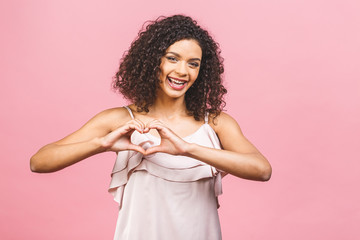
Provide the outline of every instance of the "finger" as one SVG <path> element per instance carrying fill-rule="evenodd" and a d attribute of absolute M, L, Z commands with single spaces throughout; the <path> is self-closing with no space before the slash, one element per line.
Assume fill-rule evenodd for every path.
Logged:
<path fill-rule="evenodd" d="M 126 125 L 122 126 L 111 132 L 106 136 L 108 136 L 112 138 L 119 138 L 129 132 L 129 130 L 130 130 L 132 129 L 128 126 L 124 126 Z"/>
<path fill-rule="evenodd" d="M 134 119 L 134 122 L 142 129 L 141 133 L 143 133 L 144 128 L 145 130 L 145 125 L 142 121 L 138 119 Z"/>
<path fill-rule="evenodd" d="M 122 137 L 122 136 L 127 135 L 131 135 L 134 130 L 135 132 L 136 127 L 135 125 L 127 124 L 111 132 L 107 135 L 105 137 L 106 143 L 113 143 Z"/>
<path fill-rule="evenodd" d="M 164 151 L 163 147 L 159 146 L 153 146 L 155 147 L 151 147 L 146 150 L 144 155 L 148 155 L 159 152 L 164 152 Z"/>
<path fill-rule="evenodd" d="M 126 123 L 129 125 L 133 125 L 138 127 L 139 129 L 143 129 L 143 127 L 141 121 L 135 120 L 137 119 L 133 119 L 130 121 Z"/>
<path fill-rule="evenodd" d="M 137 130 L 141 133 L 145 133 L 149 131 L 149 129 L 145 126 L 147 125 L 140 120 L 138 119 L 134 119 L 128 122 L 134 124 L 140 128 L 135 130 Z M 140 129 L 142 130 L 139 130 Z"/>
<path fill-rule="evenodd" d="M 144 131 L 143 130 L 143 129 L 140 124 L 139 124 L 136 122 L 130 122 L 126 124 L 125 128 L 127 132 L 131 132 L 131 130 L 136 130 L 140 132 Z"/>
<path fill-rule="evenodd" d="M 161 134 L 167 132 L 168 128 L 167 128 L 164 126 L 160 124 L 154 124 L 149 126 L 148 125 L 149 129 L 155 129 L 159 132 L 160 136 Z"/>
<path fill-rule="evenodd" d="M 129 144 L 128 149 L 129 150 L 133 150 L 141 153 L 145 155 L 146 154 L 145 150 L 141 147 L 137 145 L 131 144 Z"/>

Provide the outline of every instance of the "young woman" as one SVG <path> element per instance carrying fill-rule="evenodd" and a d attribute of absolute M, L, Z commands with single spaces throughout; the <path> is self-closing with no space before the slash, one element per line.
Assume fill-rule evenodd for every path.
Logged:
<path fill-rule="evenodd" d="M 109 190 L 120 205 L 119 215 L 114 239 L 182 239 L 222 239 L 217 209 L 218 207 L 217 197 L 221 192 L 221 178 L 228 173 L 241 178 L 263 181 L 267 181 L 271 175 L 271 166 L 267 160 L 244 136 L 237 122 L 230 116 L 222 111 L 224 104 L 223 97 L 226 91 L 222 83 L 223 63 L 217 43 L 190 17 L 178 15 L 165 18 L 160 18 L 149 24 L 139 35 L 123 58 L 113 84 L 116 89 L 133 103 L 128 106 L 105 110 L 94 117 L 77 131 L 58 141 L 44 146 L 31 159 L 31 170 L 35 172 L 53 172 L 67 167 L 93 155 L 107 151 L 117 152 L 117 158 L 112 174 L 112 178 Z"/>

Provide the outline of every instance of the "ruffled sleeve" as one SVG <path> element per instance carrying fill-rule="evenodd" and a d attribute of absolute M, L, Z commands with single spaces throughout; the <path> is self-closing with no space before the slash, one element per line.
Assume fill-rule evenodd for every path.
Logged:
<path fill-rule="evenodd" d="M 127 183 L 131 173 L 141 162 L 143 154 L 132 151 L 121 151 L 123 152 L 118 152 L 116 161 L 113 170 L 111 174 L 111 180 L 110 185 L 108 190 L 113 196 L 115 201 L 119 203 L 121 208 L 122 197 L 124 188 Z"/>

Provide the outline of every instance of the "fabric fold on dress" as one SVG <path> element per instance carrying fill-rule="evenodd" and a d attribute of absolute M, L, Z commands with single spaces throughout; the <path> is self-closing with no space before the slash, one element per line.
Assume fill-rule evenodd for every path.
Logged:
<path fill-rule="evenodd" d="M 152 175 L 163 179 L 167 181 L 178 182 L 192 182 L 207 178 L 214 178 L 214 193 L 216 198 L 222 194 L 222 177 L 219 170 L 212 166 L 192 158 L 181 156 L 175 156 L 163 153 L 157 153 L 146 156 L 138 152 L 129 150 L 130 151 L 122 151 L 117 153 L 117 157 L 111 175 L 111 182 L 108 190 L 113 196 L 115 201 L 119 204 L 119 208 L 121 209 L 124 189 L 132 173 L 136 171 L 145 171 Z M 213 148 L 220 149 L 220 143 L 214 131 L 209 124 L 205 123 L 193 134 L 184 138 L 185 141 L 199 143 L 200 141 L 202 146 Z M 160 144 L 160 139 L 148 133 L 144 135 L 136 131 L 132 134 L 131 139 L 132 143 L 141 146 L 145 149 Z M 208 136 L 204 142 L 204 134 Z M 201 137 L 201 141 L 197 139 Z M 168 159 L 170 155 L 172 159 Z"/>

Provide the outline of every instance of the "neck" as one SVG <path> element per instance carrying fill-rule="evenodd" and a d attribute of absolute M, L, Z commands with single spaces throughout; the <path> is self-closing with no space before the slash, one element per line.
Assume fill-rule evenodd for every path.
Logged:
<path fill-rule="evenodd" d="M 179 98 L 171 98 L 167 96 L 160 96 L 158 95 L 156 99 L 154 104 L 149 109 L 152 114 L 158 118 L 163 119 L 170 119 L 176 117 L 180 115 L 187 115 L 185 100 L 184 96 L 183 96 Z"/>

